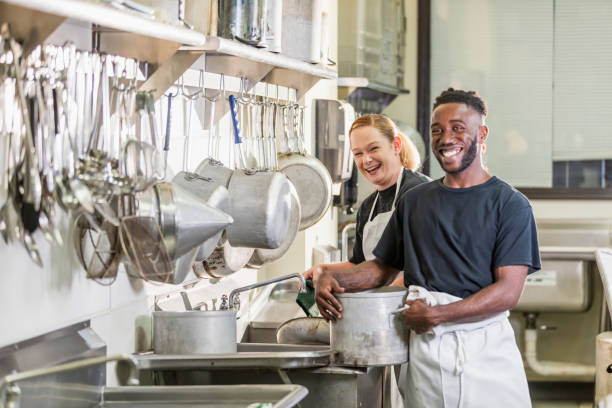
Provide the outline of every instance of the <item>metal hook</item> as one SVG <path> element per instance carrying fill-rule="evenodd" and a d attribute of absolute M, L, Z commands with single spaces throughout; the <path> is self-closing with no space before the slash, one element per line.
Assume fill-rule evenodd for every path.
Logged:
<path fill-rule="evenodd" d="M 219 87 L 221 90 L 222 96 L 224 100 L 226 96 L 225 82 L 224 79 L 224 75 L 222 72 L 220 75 L 220 80 Z"/>
<path fill-rule="evenodd" d="M 292 88 L 288 88 L 288 100 L 294 102 L 297 106 L 297 90 Z M 292 95 L 293 97 L 293 98 L 291 97 Z M 294 92 L 291 92 L 292 91 Z"/>
<path fill-rule="evenodd" d="M 267 99 L 265 95 L 266 93 L 267 95 L 267 85 L 265 82 L 264 84 L 266 88 L 265 94 L 264 95 L 258 96 L 256 90 L 257 92 L 257 85 L 261 84 L 259 83 L 257 83 L 253 90 L 253 94 L 254 98 L 255 98 L 254 103 L 258 105 L 265 105 L 266 103 L 266 99 Z"/>
<path fill-rule="evenodd" d="M 247 79 L 241 76 L 240 80 L 239 99 L 239 101 L 246 104 L 251 102 L 251 100 L 245 96 Z"/>
<path fill-rule="evenodd" d="M 201 68 L 199 71 L 198 87 L 202 90 L 204 90 L 205 89 L 204 84 L 205 86 L 204 72 Z"/>
<path fill-rule="evenodd" d="M 178 81 L 181 93 L 185 98 L 193 100 L 193 99 L 197 98 L 200 93 L 201 93 L 201 89 L 199 89 L 195 92 L 191 94 L 188 93 L 185 88 L 183 76 L 181 76 Z"/>
<path fill-rule="evenodd" d="M 179 92 L 180 90 L 177 85 L 175 93 L 173 93 L 170 91 L 171 87 L 167 89 L 169 89 L 169 90 L 167 94 L 164 94 L 164 96 L 173 98 L 179 95 Z"/>
<path fill-rule="evenodd" d="M 208 101 L 212 103 L 216 102 L 218 94 L 212 97 L 210 97 L 206 95 L 205 76 L 205 72 L 202 70 L 200 70 L 200 75 L 199 84 L 203 99 Z"/>
<path fill-rule="evenodd" d="M 112 85 L 113 89 L 118 90 L 116 91 L 122 92 L 126 90 L 125 84 L 121 84 L 119 80 L 124 77 L 124 72 L 119 74 L 119 70 L 121 67 L 121 61 L 118 56 L 113 56 L 111 59 L 111 70 L 113 78 Z"/>
<path fill-rule="evenodd" d="M 279 87 L 278 83 L 275 84 L 276 90 L 276 94 L 275 103 L 278 105 L 280 105 L 280 100 Z"/>

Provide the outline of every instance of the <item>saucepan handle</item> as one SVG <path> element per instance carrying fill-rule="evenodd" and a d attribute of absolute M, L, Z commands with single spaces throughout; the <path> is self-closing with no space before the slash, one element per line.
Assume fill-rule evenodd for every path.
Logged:
<path fill-rule="evenodd" d="M 235 144 L 239 144 L 242 143 L 240 132 L 240 128 L 239 123 L 237 118 L 238 108 L 236 99 L 234 95 L 230 95 L 229 100 L 231 116 L 235 139 Z"/>
<path fill-rule="evenodd" d="M 229 99 L 231 117 L 234 130 L 235 142 L 235 151 L 240 163 L 239 167 L 244 170 L 248 170 L 242 148 L 242 140 L 240 134 L 240 128 L 237 116 L 238 112 L 238 104 L 236 99 L 234 95 L 230 95 L 228 99 Z"/>

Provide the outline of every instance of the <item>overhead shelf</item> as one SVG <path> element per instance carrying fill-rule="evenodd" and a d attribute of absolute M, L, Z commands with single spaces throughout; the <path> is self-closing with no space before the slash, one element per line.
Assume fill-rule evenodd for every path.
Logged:
<path fill-rule="evenodd" d="M 372 81 L 367 78 L 363 77 L 339 77 L 338 80 L 338 87 L 345 87 L 351 89 L 361 88 L 365 88 L 382 93 L 393 95 L 407 94 L 411 91 L 405 89 L 393 87 L 388 85 Z"/>
<path fill-rule="evenodd" d="M 27 51 L 43 42 L 60 25 L 68 19 L 78 20 L 99 26 L 98 30 L 101 34 L 100 51 L 137 58 L 155 63 L 160 63 L 171 55 L 182 45 L 202 46 L 207 38 L 202 34 L 177 25 L 161 22 L 132 11 L 119 9 L 98 1 L 72 0 L 0 0 L 0 21 L 10 23 L 12 35 L 24 42 Z"/>
<path fill-rule="evenodd" d="M 404 94 L 408 94 L 410 90 L 395 87 L 370 80 L 364 77 L 340 77 L 338 80 L 338 98 L 345 99 L 354 106 L 355 110 L 360 113 L 380 113 L 398 96 Z"/>
<path fill-rule="evenodd" d="M 191 67 L 203 69 L 208 72 L 249 79 L 250 87 L 261 81 L 296 89 L 298 99 L 317 82 L 321 79 L 337 79 L 337 72 L 333 69 L 321 64 L 313 64 L 244 44 L 237 41 L 218 37 L 207 37 L 202 46 L 182 46 L 172 58 L 155 72 L 143 87 L 143 89 L 152 90 L 160 95 L 168 89 L 184 71 Z"/>
<path fill-rule="evenodd" d="M 237 41 L 218 37 L 208 37 L 203 45 L 198 47 L 190 46 L 181 47 L 181 50 L 190 51 L 198 51 L 205 52 L 209 58 L 217 56 L 234 57 L 262 64 L 265 64 L 275 68 L 287 69 L 296 72 L 309 75 L 320 78 L 331 79 L 337 78 L 337 72 L 330 68 L 321 64 L 313 64 L 275 53 L 270 52 L 264 49 L 244 44 Z M 241 76 L 241 67 L 234 67 L 235 72 L 226 74 L 234 76 Z"/>

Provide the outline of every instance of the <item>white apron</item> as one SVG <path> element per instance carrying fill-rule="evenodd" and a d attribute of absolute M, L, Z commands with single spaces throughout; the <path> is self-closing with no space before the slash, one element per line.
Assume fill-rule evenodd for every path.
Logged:
<path fill-rule="evenodd" d="M 373 252 L 381 237 L 393 213 L 400 188 L 403 172 L 403 167 L 398 177 L 396 184 L 396 190 L 391 210 L 387 212 L 377 214 L 372 221 L 372 216 L 379 196 L 378 192 L 374 201 L 366 223 L 363 230 L 362 248 L 365 260 L 367 261 L 375 259 Z M 400 408 L 404 407 L 403 399 L 398 388 L 396 370 L 399 371 L 399 366 L 390 368 L 390 391 L 384 393 L 390 396 L 389 400 L 385 401 L 384 408 Z"/>
<path fill-rule="evenodd" d="M 378 191 L 374 201 L 363 230 L 362 248 L 365 260 L 367 261 L 375 259 L 373 252 L 381 237 L 393 213 L 398 195 L 403 174 L 403 167 L 398 177 L 396 184 L 396 190 L 391 210 L 387 212 L 377 214 L 372 221 L 372 216 L 379 196 Z"/>
<path fill-rule="evenodd" d="M 419 335 L 411 331 L 410 348 L 410 361 L 406 384 L 406 407 L 415 408 L 480 408 L 491 407 L 518 408 L 531 407 L 528 386 L 521 356 L 516 344 L 513 330 L 507 317 L 509 313 L 503 312 L 476 322 L 466 323 L 444 323 L 434 327 L 431 332 Z M 461 299 L 450 294 L 438 292 L 430 292 L 421 287 L 411 285 L 408 289 L 408 300 L 421 299 L 431 306 L 456 302 Z"/>

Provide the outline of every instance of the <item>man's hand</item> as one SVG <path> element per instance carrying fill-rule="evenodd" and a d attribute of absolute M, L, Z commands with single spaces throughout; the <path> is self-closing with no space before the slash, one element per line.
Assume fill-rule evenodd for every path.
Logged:
<path fill-rule="evenodd" d="M 315 301 L 322 316 L 328 320 L 334 322 L 338 319 L 342 318 L 342 306 L 338 300 L 333 295 L 333 293 L 343 293 L 344 289 L 340 285 L 336 279 L 332 277 L 329 273 L 324 272 L 318 277 L 315 294 Z"/>
<path fill-rule="evenodd" d="M 494 283 L 461 300 L 443 305 L 428 306 L 423 302 L 418 300 L 405 302 L 411 307 L 402 313 L 404 319 L 407 325 L 419 334 L 425 333 L 438 324 L 449 322 L 468 322 L 477 321 L 497 313 L 504 312 L 515 307 L 520 297 L 528 271 L 528 267 L 523 265 L 510 265 L 496 268 L 494 272 L 495 278 Z"/>
<path fill-rule="evenodd" d="M 419 299 L 415 300 L 407 300 L 405 304 L 409 307 L 401 313 L 402 314 L 405 324 L 411 329 L 418 334 L 426 333 L 430 331 L 439 323 L 437 319 L 434 307 L 429 306 L 423 301 Z"/>
<path fill-rule="evenodd" d="M 317 282 L 319 277 L 323 272 L 324 268 L 324 265 L 320 264 L 312 267 L 308 270 L 302 273 L 303 276 L 305 280 L 311 278 L 314 286 L 316 287 Z"/>

